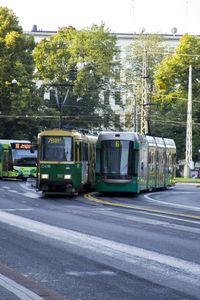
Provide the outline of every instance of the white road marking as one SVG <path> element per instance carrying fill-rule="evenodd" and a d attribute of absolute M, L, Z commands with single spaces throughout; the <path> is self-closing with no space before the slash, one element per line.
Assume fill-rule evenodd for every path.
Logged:
<path fill-rule="evenodd" d="M 19 284 L 12 280 L 1 274 L 0 275 L 0 285 L 12 293 L 16 295 L 19 299 L 24 300 L 43 300 L 45 299 L 41 297 Z"/>
<path fill-rule="evenodd" d="M 3 211 L 13 211 L 11 212 L 16 211 L 31 211 L 34 209 L 30 208 L 9 208 L 7 209 L 0 209 Z"/>
<path fill-rule="evenodd" d="M 200 234 L 200 228 L 188 227 L 189 226 L 180 225 L 164 221 L 157 220 L 149 218 L 148 219 L 141 216 L 129 215 L 112 211 L 105 211 L 102 213 L 98 211 L 98 213 L 109 216 L 114 217 L 120 218 L 122 219 L 129 220 L 137 222 L 151 225 L 156 226 L 162 226 L 167 228 L 171 228 L 183 231 L 195 233 Z M 180 218 L 170 217 L 169 218 L 173 220 L 178 220 L 184 222 L 184 223 L 187 222 L 195 224 L 200 224 L 200 222 L 196 221 L 184 220 Z M 152 215 L 152 214 L 147 212 L 143 212 L 148 215 Z M 162 215 L 158 215 L 162 217 L 164 216 Z M 154 218 L 155 216 L 155 214 L 153 214 Z"/>
<path fill-rule="evenodd" d="M 9 188 L 11 187 L 6 186 L 2 186 L 1 188 L 6 189 L 8 192 L 22 196 L 23 196 L 34 199 L 39 199 L 41 196 L 41 192 L 37 192 L 35 191 L 31 188 L 24 184 L 20 184 L 20 185 L 23 189 L 25 191 L 21 192 L 20 192 L 16 190 Z"/>
<path fill-rule="evenodd" d="M 69 244 L 104 255 L 122 262 L 124 261 L 133 266 L 133 271 L 136 266 L 157 273 L 156 275 L 160 274 L 160 276 L 166 276 L 166 271 L 168 277 L 173 278 L 173 283 L 181 273 L 183 281 L 192 283 L 200 289 L 199 285 L 200 279 L 200 264 L 195 263 L 156 252 L 133 246 L 86 234 L 46 224 L 19 216 L 0 211 L 0 221 L 24 230 L 31 232 L 53 239 L 58 240 L 64 243 Z"/>
<path fill-rule="evenodd" d="M 10 187 L 6 186 L 1 186 L 1 188 L 10 190 Z"/>
<path fill-rule="evenodd" d="M 163 204 L 167 205 L 166 204 L 169 206 L 181 208 L 188 209 L 196 211 L 200 211 L 200 207 L 187 206 L 185 205 L 173 203 L 168 202 L 159 200 L 157 200 L 151 197 L 150 195 L 152 195 L 151 193 L 147 194 L 145 194 L 144 197 L 145 198 L 149 201 L 154 202 L 155 202 L 159 203 L 163 205 Z M 153 195 L 154 196 L 157 194 L 158 196 L 160 193 L 161 192 L 156 193 L 156 191 Z M 179 192 L 175 192 L 179 194 L 181 193 Z M 189 194 L 191 194 L 190 192 Z"/>
<path fill-rule="evenodd" d="M 101 271 L 82 271 L 84 272 L 78 271 L 69 271 L 64 273 L 68 276 L 72 276 L 79 277 L 87 275 L 90 276 L 108 275 L 111 276 L 116 275 L 116 273 L 112 271 L 105 270 Z"/>

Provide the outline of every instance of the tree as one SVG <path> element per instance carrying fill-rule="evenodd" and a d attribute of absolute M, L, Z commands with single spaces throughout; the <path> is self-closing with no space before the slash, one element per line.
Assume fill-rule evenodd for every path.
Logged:
<path fill-rule="evenodd" d="M 157 87 L 156 93 L 154 94 L 155 100 L 158 104 L 160 108 L 159 118 L 164 123 L 159 125 L 159 130 L 163 129 L 168 132 L 168 136 L 175 139 L 177 147 L 177 153 L 178 159 L 185 159 L 186 132 L 187 112 L 188 77 L 189 67 L 192 64 L 192 79 L 193 117 L 193 160 L 198 161 L 198 152 L 200 136 L 199 130 L 200 122 L 200 117 L 199 113 L 200 107 L 200 61 L 200 42 L 198 37 L 185 35 L 181 38 L 179 43 L 176 48 L 174 53 L 170 53 L 158 66 L 155 76 L 155 84 Z M 157 133 L 159 120 L 155 120 L 158 115 L 154 117 L 156 124 L 154 129 Z M 166 89 L 159 89 L 162 84 Z"/>
<path fill-rule="evenodd" d="M 113 123 L 114 113 L 111 109 L 110 105 L 104 103 L 102 95 L 104 91 L 111 92 L 116 89 L 119 78 L 120 63 L 116 59 L 119 51 L 116 45 L 116 37 L 110 34 L 109 30 L 105 29 L 104 25 L 99 26 L 93 25 L 91 29 L 86 29 L 79 31 L 72 27 L 64 28 L 60 29 L 57 33 L 48 40 L 44 39 L 38 44 L 34 52 L 34 56 L 36 63 L 38 79 L 42 81 L 44 87 L 48 89 L 52 86 L 57 86 L 58 98 L 62 102 L 69 87 L 71 87 L 63 112 L 65 119 L 65 123 L 72 124 L 81 127 L 101 128 L 105 120 L 108 121 L 109 126 Z M 55 99 L 46 103 L 46 110 L 50 107 L 55 107 L 56 103 Z"/>
<path fill-rule="evenodd" d="M 26 138 L 33 139 L 33 136 L 36 136 L 38 129 L 38 125 L 36 120 L 28 119 L 27 116 L 32 115 L 37 112 L 41 104 L 40 99 L 37 94 L 37 90 L 33 78 L 33 74 L 35 67 L 34 61 L 32 56 L 32 52 L 35 46 L 33 37 L 27 38 L 24 35 L 16 17 L 12 11 L 7 8 L 0 7 L 0 67 L 0 111 L 1 115 L 0 124 L 0 134 L 1 138 Z M 15 78 L 16 84 L 12 83 Z"/>
<path fill-rule="evenodd" d="M 142 34 L 135 40 L 134 40 L 132 44 L 128 46 L 126 50 L 129 55 L 125 59 L 123 72 L 124 76 L 123 86 L 126 93 L 130 96 L 130 100 L 134 99 L 134 94 L 138 95 L 137 96 L 137 102 L 138 112 L 140 112 L 142 93 L 141 95 L 142 89 L 142 79 L 143 59 L 144 53 L 146 50 L 147 58 L 147 64 L 146 66 L 147 70 L 148 102 L 151 105 L 153 101 L 152 95 L 153 97 L 154 83 L 154 75 L 156 71 L 156 67 L 158 63 L 162 61 L 164 57 L 164 48 L 163 44 L 164 40 L 160 35 L 152 34 Z M 149 104 L 149 110 L 152 110 L 152 108 Z M 128 104 L 132 105 L 132 101 Z"/>

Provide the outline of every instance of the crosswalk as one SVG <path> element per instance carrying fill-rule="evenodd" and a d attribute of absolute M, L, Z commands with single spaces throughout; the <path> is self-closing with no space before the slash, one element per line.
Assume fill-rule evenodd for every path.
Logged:
<path fill-rule="evenodd" d="M 139 277 L 173 288 L 179 289 L 184 292 L 189 293 L 193 296 L 199 296 L 200 292 L 200 288 L 199 284 L 200 280 L 200 264 L 190 261 L 153 251 L 103 238 L 79 232 L 47 224 L 19 216 L 2 211 L 0 211 L 0 221 L 29 232 L 51 239 L 56 240 L 65 245 L 67 250 L 71 249 L 71 251 L 76 252 L 76 248 L 83 255 L 105 264 L 119 269 Z"/>
<path fill-rule="evenodd" d="M 17 191 L 15 188 L 5 185 L 1 185 L 1 189 L 4 190 L 5 190 L 10 193 L 23 196 L 34 199 L 37 199 L 41 197 L 41 192 L 37 192 L 33 190 L 33 189 L 30 185 L 30 183 L 26 182 L 26 184 L 24 183 L 19 184 L 19 186 L 21 189 L 20 191 L 19 187 Z"/>

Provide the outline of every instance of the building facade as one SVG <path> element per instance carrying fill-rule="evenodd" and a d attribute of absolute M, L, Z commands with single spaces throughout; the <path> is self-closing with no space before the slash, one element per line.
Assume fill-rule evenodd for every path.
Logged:
<path fill-rule="evenodd" d="M 120 93 L 119 91 L 115 93 L 115 97 L 111 96 L 107 93 L 102 94 L 102 101 L 106 104 L 110 103 L 111 107 L 115 113 L 117 118 L 119 118 L 124 130 L 130 130 L 137 131 L 137 126 L 138 120 L 137 116 L 141 114 L 137 112 L 136 103 L 134 97 L 126 94 L 127 93 Z M 139 38 L 139 34 L 134 34 L 118 33 L 117 36 L 117 45 L 120 50 L 120 55 L 123 62 L 129 54 L 128 50 L 128 46 L 134 43 L 134 41 Z M 166 35 L 161 35 L 164 41 L 163 45 L 167 51 L 173 51 L 182 36 L 183 35 L 169 34 L 164 34 Z M 56 31 L 43 31 L 37 30 L 37 26 L 34 24 L 32 31 L 25 32 L 23 33 L 27 36 L 33 35 L 36 43 L 40 41 L 45 38 L 49 39 L 48 38 L 56 33 Z M 121 103 L 124 104 L 124 109 L 121 108 Z M 130 97 L 130 101 L 126 100 Z M 142 89 L 142 82 L 141 87 Z"/>

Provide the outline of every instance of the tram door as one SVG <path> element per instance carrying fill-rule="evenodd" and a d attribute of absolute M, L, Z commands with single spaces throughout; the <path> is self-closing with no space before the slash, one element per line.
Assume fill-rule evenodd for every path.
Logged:
<path fill-rule="evenodd" d="M 91 183 L 92 187 L 95 183 L 95 176 L 96 172 L 95 167 L 95 152 L 96 148 L 94 144 L 90 144 L 89 147 L 89 153 L 88 170 L 88 179 L 90 185 Z"/>
<path fill-rule="evenodd" d="M 82 166 L 82 179 L 81 181 L 83 185 L 87 184 L 88 182 L 88 157 L 89 153 L 88 148 L 88 143 L 84 142 L 80 142 L 80 149 L 79 156 Z"/>

